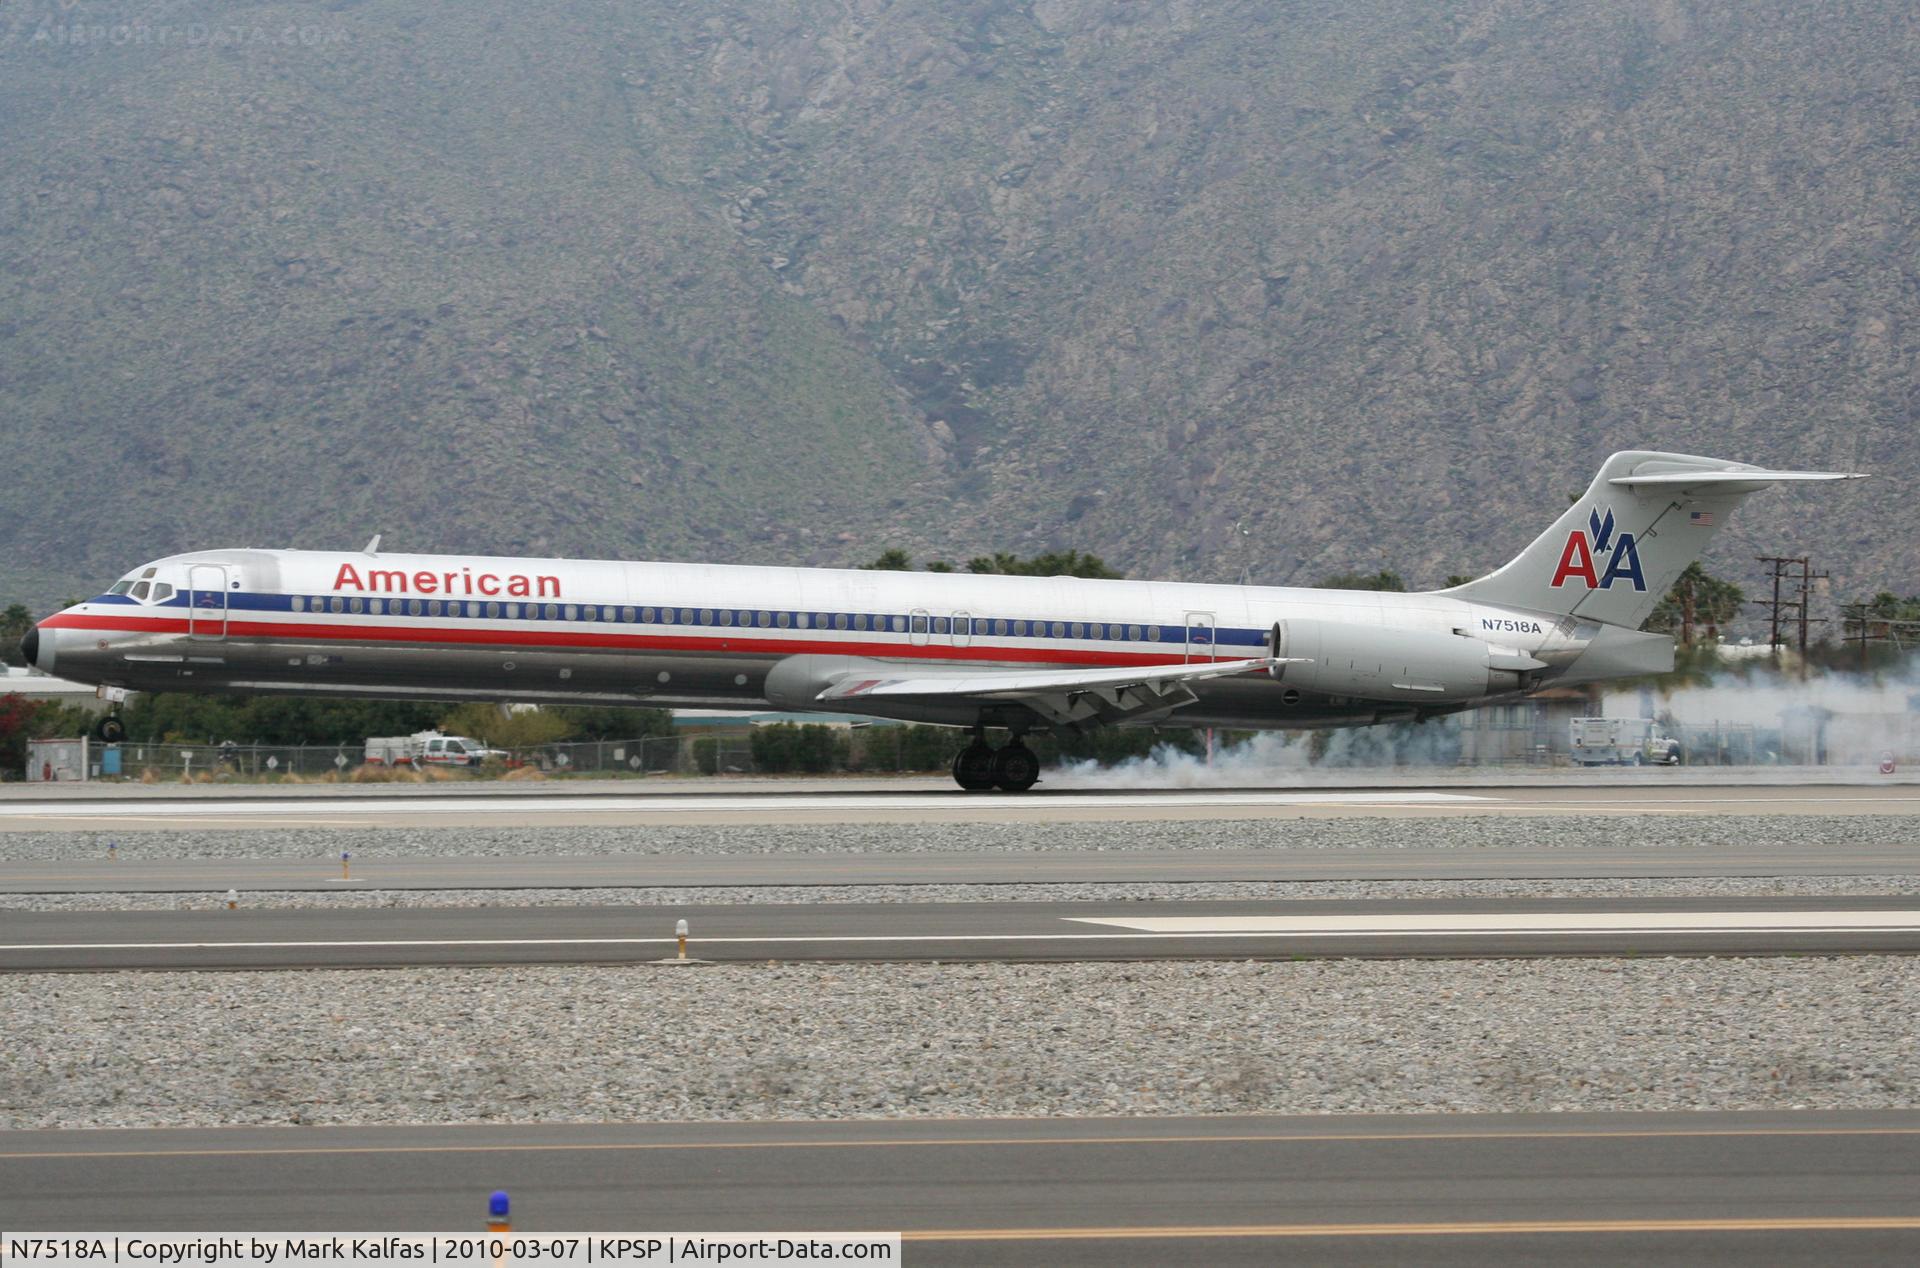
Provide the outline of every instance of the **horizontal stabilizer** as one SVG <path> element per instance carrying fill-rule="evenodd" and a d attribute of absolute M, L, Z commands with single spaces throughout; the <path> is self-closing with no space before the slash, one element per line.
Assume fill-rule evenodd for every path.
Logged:
<path fill-rule="evenodd" d="M 1722 492 L 1731 491 L 1728 486 L 1738 486 L 1741 491 L 1753 491 L 1777 483 L 1850 480 L 1867 478 L 1864 473 L 1809 471 L 1783 471 L 1740 467 L 1719 471 L 1648 471 L 1610 478 L 1608 484 L 1630 488 L 1655 487 L 1672 490 L 1695 488 L 1712 488 Z"/>

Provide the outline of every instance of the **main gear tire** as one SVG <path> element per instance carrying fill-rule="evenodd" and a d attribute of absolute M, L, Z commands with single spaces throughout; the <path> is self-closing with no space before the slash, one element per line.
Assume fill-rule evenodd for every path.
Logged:
<path fill-rule="evenodd" d="M 1000 749 L 993 755 L 992 783 L 1001 790 L 1015 793 L 1028 791 L 1038 782 L 1040 770 L 1037 756 L 1022 744 L 1015 742 Z"/>
<path fill-rule="evenodd" d="M 952 773 L 954 779 L 961 789 L 970 792 L 990 791 L 995 785 L 995 750 L 983 743 L 975 742 L 959 752 L 953 760 Z"/>

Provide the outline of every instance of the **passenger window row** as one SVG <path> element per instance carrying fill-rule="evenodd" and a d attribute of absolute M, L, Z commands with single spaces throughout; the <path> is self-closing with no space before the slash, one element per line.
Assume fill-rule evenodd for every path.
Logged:
<path fill-rule="evenodd" d="M 929 634 L 1141 642 L 1186 641 L 1187 628 L 1107 622 L 1069 622 L 977 617 L 933 617 L 920 612 L 910 616 L 672 607 L 520 603 L 514 602 L 293 596 L 290 607 L 296 612 L 523 620 L 557 620 L 649 625 L 673 625 L 753 629 L 811 629 L 856 632 Z"/>

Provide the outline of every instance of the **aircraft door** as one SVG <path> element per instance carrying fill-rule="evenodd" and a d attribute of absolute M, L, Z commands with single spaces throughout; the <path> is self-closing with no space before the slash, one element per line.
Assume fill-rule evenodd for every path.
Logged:
<path fill-rule="evenodd" d="M 972 620 L 969 614 L 964 612 L 954 612 L 951 619 L 952 644 L 956 647 L 969 647 L 972 641 Z"/>
<path fill-rule="evenodd" d="M 1203 612 L 1188 612 L 1185 617 L 1187 633 L 1186 660 L 1189 663 L 1217 660 L 1216 644 L 1217 626 L 1215 614 Z"/>
<path fill-rule="evenodd" d="M 195 564 L 189 567 L 188 637 L 214 640 L 223 639 L 227 632 L 228 592 L 228 573 L 225 567 L 214 565 Z"/>

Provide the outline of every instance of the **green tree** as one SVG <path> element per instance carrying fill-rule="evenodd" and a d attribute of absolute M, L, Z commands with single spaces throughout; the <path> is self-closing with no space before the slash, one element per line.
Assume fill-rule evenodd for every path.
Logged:
<path fill-rule="evenodd" d="M 474 737 L 491 747 L 512 751 L 535 747 L 563 739 L 572 733 L 571 723 L 557 711 L 544 709 L 520 709 L 507 712 L 492 704 L 476 702 L 460 706 L 441 720 L 441 729 L 447 733 Z"/>
<path fill-rule="evenodd" d="M 0 661 L 8 665 L 23 666 L 25 661 L 20 648 L 21 642 L 34 625 L 32 614 L 25 605 L 16 603 L 6 607 L 0 614 Z"/>
<path fill-rule="evenodd" d="M 549 706 L 542 710 L 560 717 L 569 725 L 569 737 L 589 741 L 637 739 L 674 734 L 672 711 L 661 709 L 612 706 Z"/>
<path fill-rule="evenodd" d="M 1039 576 L 1068 576 L 1096 579 L 1122 579 L 1124 574 L 1111 568 L 1099 556 L 1074 550 L 1050 552 L 1025 559 L 1003 552 L 971 559 L 967 565 L 967 571 L 976 574 Z"/>
<path fill-rule="evenodd" d="M 1316 588 L 1330 589 L 1404 592 L 1406 588 L 1403 578 L 1397 573 L 1384 569 L 1374 574 L 1364 574 L 1356 572 L 1339 573 L 1324 578 L 1316 584 Z"/>
<path fill-rule="evenodd" d="M 861 570 L 915 571 L 914 562 L 907 552 L 898 548 L 887 548 L 874 561 L 856 566 Z"/>
<path fill-rule="evenodd" d="M 162 692 L 137 694 L 121 714 L 131 740 L 142 742 L 218 743 L 229 739 L 241 744 L 312 745 L 357 744 L 372 736 L 409 734 L 435 727 L 448 708 L 445 704 L 383 701 L 339 700 L 273 696 L 247 697 Z"/>
<path fill-rule="evenodd" d="M 1646 630 L 1674 635 L 1690 647 L 1699 636 L 1717 640 L 1719 628 L 1733 622 L 1744 602 L 1744 593 L 1738 585 L 1710 576 L 1696 560 L 1684 570 L 1669 591 L 1655 607 L 1642 628 Z"/>

